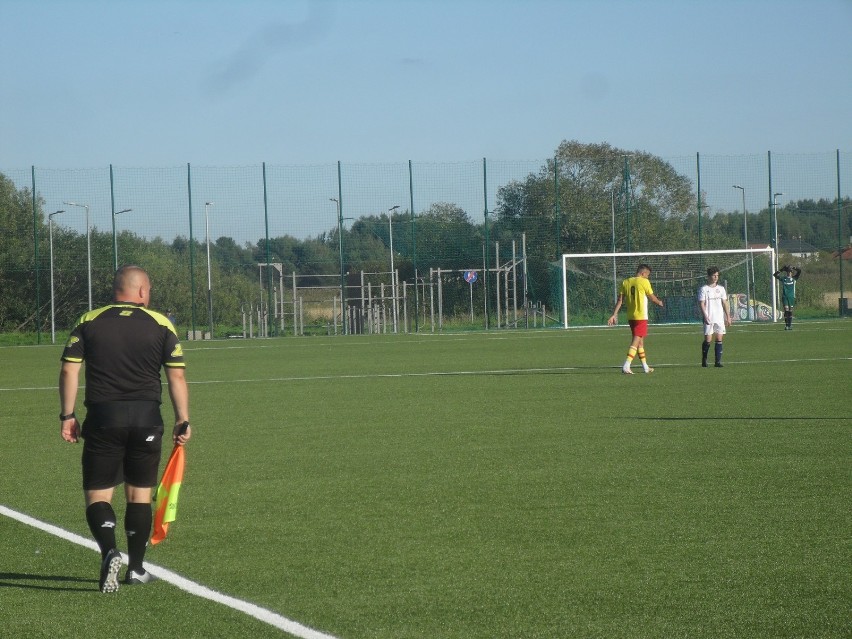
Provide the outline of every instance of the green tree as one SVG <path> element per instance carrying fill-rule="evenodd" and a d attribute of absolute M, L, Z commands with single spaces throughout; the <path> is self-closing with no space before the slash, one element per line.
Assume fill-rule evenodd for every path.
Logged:
<path fill-rule="evenodd" d="M 530 288 L 543 294 L 549 290 L 549 263 L 555 263 L 562 252 L 600 252 L 629 250 L 636 251 L 667 250 L 694 248 L 684 226 L 696 198 L 690 180 L 679 174 L 665 161 L 648 153 L 639 151 L 630 152 L 605 144 L 585 144 L 575 141 L 562 141 L 553 157 L 537 174 L 530 174 L 525 180 L 512 182 L 498 190 L 494 237 L 505 240 L 525 235 L 528 249 Z"/>
<path fill-rule="evenodd" d="M 354 221 L 350 230 L 344 234 L 344 256 L 347 270 L 353 271 L 362 270 L 369 272 L 387 272 L 391 269 L 389 263 L 390 233 L 387 214 L 364 216 Z M 391 279 L 386 276 L 385 280 L 389 283 Z M 395 251 L 400 250 L 395 246 Z"/>
<path fill-rule="evenodd" d="M 665 249 L 688 248 L 672 244 L 688 244 L 688 239 L 682 231 L 674 239 L 668 234 L 673 228 L 665 222 L 675 220 L 682 223 L 689 215 L 696 198 L 690 180 L 660 158 L 641 151 L 628 152 L 605 144 L 582 144 L 576 141 L 562 141 L 553 158 L 537 174 L 528 176 L 523 182 L 513 182 L 500 189 L 497 198 L 497 228 L 530 233 L 543 245 L 546 253 L 554 260 L 560 252 L 602 252 L 611 250 L 613 241 L 613 208 L 615 208 L 615 250 L 662 250 L 661 244 L 665 238 Z"/>
<path fill-rule="evenodd" d="M 432 203 L 427 211 L 417 216 L 415 222 L 418 260 L 421 264 L 425 262 L 424 257 L 428 256 L 430 265 L 448 270 L 462 270 L 476 267 L 482 264 L 484 229 L 472 223 L 467 212 L 455 204 L 443 202 Z"/>
<path fill-rule="evenodd" d="M 0 173 L 0 233 L 3 238 L 0 245 L 0 331 L 34 330 L 37 313 L 34 291 L 36 285 L 33 235 L 32 192 L 26 188 L 17 189 L 11 180 Z M 44 227 L 44 217 L 41 210 L 42 202 L 37 200 L 37 222 L 40 232 Z M 42 247 L 47 251 L 47 232 L 42 234 Z"/>

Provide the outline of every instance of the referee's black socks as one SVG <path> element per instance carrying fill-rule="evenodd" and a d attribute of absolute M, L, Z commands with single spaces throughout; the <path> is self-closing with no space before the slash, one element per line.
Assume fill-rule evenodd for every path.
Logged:
<path fill-rule="evenodd" d="M 86 519 L 91 532 L 97 543 L 102 554 L 102 558 L 106 557 L 107 553 L 116 547 L 115 529 L 116 525 L 116 517 L 113 509 L 110 503 L 101 501 L 93 503 L 86 508 Z"/>
<path fill-rule="evenodd" d="M 151 503 L 127 503 L 125 518 L 125 528 L 128 546 L 128 568 L 138 573 L 144 572 L 143 563 L 146 547 L 151 531 L 153 519 Z"/>

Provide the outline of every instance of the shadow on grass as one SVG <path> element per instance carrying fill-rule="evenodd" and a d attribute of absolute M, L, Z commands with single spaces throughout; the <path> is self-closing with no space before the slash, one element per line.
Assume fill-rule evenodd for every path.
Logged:
<path fill-rule="evenodd" d="M 47 585 L 43 585 L 36 583 L 16 583 L 19 582 L 66 582 L 86 584 L 98 583 L 98 579 L 93 579 L 59 575 L 40 575 L 21 573 L 0 573 L 0 588 L 4 587 L 9 588 L 19 588 L 56 591 L 69 591 L 88 592 L 93 590 L 91 586 L 85 587 L 76 587 Z"/>

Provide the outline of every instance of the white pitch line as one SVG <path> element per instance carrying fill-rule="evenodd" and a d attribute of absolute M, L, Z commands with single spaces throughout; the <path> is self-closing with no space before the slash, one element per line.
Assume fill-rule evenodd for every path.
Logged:
<path fill-rule="evenodd" d="M 331 635 L 316 630 L 256 605 L 218 592 L 187 579 L 167 569 L 145 562 L 145 568 L 159 579 L 169 583 L 188 593 L 223 605 L 246 614 L 260 621 L 284 631 L 300 639 L 337 639 Z M 71 532 L 39 520 L 4 506 L 0 504 L 0 514 L 63 539 L 96 551 L 100 550 L 95 542 Z M 123 558 L 126 564 L 127 556 L 123 553 Z"/>
<path fill-rule="evenodd" d="M 482 375 L 534 374 L 575 371 L 594 369 L 604 370 L 621 368 L 621 365 L 611 365 L 516 368 L 496 369 L 393 373 L 373 373 L 351 374 L 246 378 L 232 379 L 188 380 L 188 385 L 237 384 L 283 382 L 398 378 L 470 376 Z M 754 365 L 847 361 L 852 361 L 852 357 L 841 356 L 835 357 L 800 358 L 753 360 L 729 360 L 728 363 L 734 365 Z M 35 391 L 56 391 L 56 385 L 41 387 L 8 387 L 0 388 L 0 392 Z M 655 368 L 671 368 L 696 367 L 695 363 L 663 363 L 655 362 Z M 81 390 L 86 385 L 80 385 Z"/>
<path fill-rule="evenodd" d="M 277 382 L 312 381 L 337 380 L 405 378 L 418 377 L 441 377 L 532 373 L 542 373 L 579 370 L 583 367 L 551 367 L 549 368 L 528 368 L 481 370 L 469 370 L 426 372 L 396 373 L 377 373 L 301 376 L 262 378 L 246 378 L 226 380 L 208 380 L 192 381 L 187 383 L 198 385 Z"/>
<path fill-rule="evenodd" d="M 187 381 L 191 385 L 233 384 L 312 381 L 403 378 L 468 376 L 487 375 L 533 374 L 587 370 L 591 368 L 604 370 L 620 368 L 620 365 L 604 365 L 600 366 L 575 366 L 553 367 L 518 368 L 478 370 L 436 371 L 428 372 L 340 374 L 336 375 L 296 376 L 261 378 L 250 378 L 209 380 Z M 834 357 L 830 358 L 807 358 L 768 360 L 738 361 L 732 360 L 727 363 L 739 365 L 839 361 L 852 361 L 852 357 Z M 696 367 L 694 363 L 683 364 L 679 363 L 671 364 L 659 363 L 654 366 L 665 368 Z"/>

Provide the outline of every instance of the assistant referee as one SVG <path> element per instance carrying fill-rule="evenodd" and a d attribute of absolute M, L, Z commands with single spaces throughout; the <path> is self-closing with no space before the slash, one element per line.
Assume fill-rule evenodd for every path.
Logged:
<path fill-rule="evenodd" d="M 128 584 L 148 583 L 153 577 L 144 570 L 143 561 L 153 519 L 151 504 L 152 490 L 157 484 L 164 426 L 160 410 L 162 391 L 160 368 L 165 370 L 175 421 L 172 437 L 175 444 L 183 445 L 190 439 L 189 416 L 189 397 L 182 349 L 172 323 L 163 315 L 146 307 L 150 304 L 151 282 L 145 270 L 137 266 L 124 266 L 116 272 L 113 285 L 113 303 L 83 315 L 71 333 L 62 354 L 59 381 L 61 437 L 67 442 L 76 443 L 83 437 L 82 472 L 87 522 L 102 554 L 99 587 L 102 592 L 117 592 L 122 559 L 116 543 L 116 516 L 111 504 L 115 487 L 124 482 L 127 502 L 124 521 L 129 560 L 124 582 Z M 87 410 L 82 429 L 74 411 L 83 361 L 85 365 L 85 405 Z"/>

